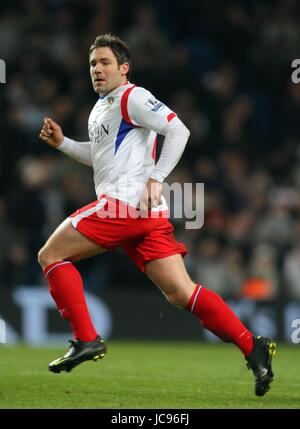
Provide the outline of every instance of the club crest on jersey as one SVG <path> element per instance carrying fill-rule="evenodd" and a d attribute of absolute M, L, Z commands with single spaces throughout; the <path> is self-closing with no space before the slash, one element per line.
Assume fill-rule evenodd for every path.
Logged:
<path fill-rule="evenodd" d="M 153 97 L 153 98 L 148 99 L 146 103 L 145 103 L 147 107 L 148 107 L 153 111 L 157 111 L 164 108 L 164 104 L 159 101 Z"/>
<path fill-rule="evenodd" d="M 114 102 L 114 97 L 110 97 L 107 99 L 107 103 L 104 109 L 104 111 L 105 111 L 109 110 Z"/>

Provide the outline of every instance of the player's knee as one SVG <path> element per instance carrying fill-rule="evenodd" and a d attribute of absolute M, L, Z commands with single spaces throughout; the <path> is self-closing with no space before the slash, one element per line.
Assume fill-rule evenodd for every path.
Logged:
<path fill-rule="evenodd" d="M 181 292 L 183 291 L 173 290 L 166 293 L 165 293 L 167 300 L 172 304 L 178 307 L 185 308 L 186 306 L 186 300 L 187 300 L 184 293 Z"/>
<path fill-rule="evenodd" d="M 189 301 L 196 286 L 197 285 L 193 282 L 191 281 L 187 281 L 179 284 L 175 284 L 174 286 L 164 290 L 164 293 L 169 302 L 174 305 L 181 308 L 186 309 Z"/>
<path fill-rule="evenodd" d="M 38 261 L 42 268 L 43 269 L 44 269 L 51 264 L 57 262 L 57 257 L 51 251 L 47 246 L 44 246 L 39 250 L 38 255 Z"/>

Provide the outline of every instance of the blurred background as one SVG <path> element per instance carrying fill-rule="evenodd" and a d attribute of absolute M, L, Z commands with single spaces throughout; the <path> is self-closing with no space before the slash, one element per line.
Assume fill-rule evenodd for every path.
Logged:
<path fill-rule="evenodd" d="M 44 116 L 50 116 L 62 126 L 64 134 L 79 141 L 88 141 L 87 124 L 89 114 L 97 99 L 89 78 L 88 49 L 99 33 L 110 32 L 117 34 L 130 45 L 133 60 L 131 81 L 150 90 L 155 96 L 174 110 L 191 131 L 191 136 L 181 161 L 168 179 L 168 183 L 205 183 L 205 225 L 199 230 L 185 230 L 185 220 L 173 219 L 177 238 L 188 246 L 189 252 L 185 259 L 192 278 L 221 294 L 252 329 L 290 341 L 291 322 L 300 317 L 300 86 L 291 82 L 292 60 L 300 56 L 300 4 L 295 0 L 239 0 L 233 1 L 201 0 L 154 0 L 150 2 L 111 0 L 26 0 L 12 1 L 2 0 L 0 14 L 0 58 L 6 62 L 6 84 L 0 84 L 0 316 L 6 321 L 8 337 L 11 342 L 21 339 L 33 343 L 42 342 L 55 332 L 67 331 L 49 302 L 46 284 L 36 258 L 37 251 L 60 222 L 72 212 L 95 199 L 91 170 L 48 147 L 38 139 Z M 103 306 L 99 324 L 106 333 L 117 338 L 206 338 L 195 320 L 189 315 L 171 307 L 151 284 L 123 254 L 117 251 L 78 263 L 95 313 Z"/>

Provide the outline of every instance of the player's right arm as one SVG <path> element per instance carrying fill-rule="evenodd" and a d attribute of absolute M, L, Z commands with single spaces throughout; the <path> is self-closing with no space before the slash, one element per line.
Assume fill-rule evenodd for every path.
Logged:
<path fill-rule="evenodd" d="M 50 118 L 46 117 L 44 120 L 44 124 L 39 136 L 41 140 L 64 153 L 76 160 L 88 166 L 92 166 L 91 146 L 90 142 L 78 142 L 68 138 L 64 136 L 61 127 L 54 121 Z"/>

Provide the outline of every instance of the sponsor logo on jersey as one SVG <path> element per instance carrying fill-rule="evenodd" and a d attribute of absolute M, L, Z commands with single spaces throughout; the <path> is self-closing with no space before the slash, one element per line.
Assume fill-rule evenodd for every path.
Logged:
<path fill-rule="evenodd" d="M 106 124 L 106 126 L 103 122 L 101 125 L 101 134 L 102 136 L 104 132 L 106 135 L 109 135 L 109 124 Z"/>
<path fill-rule="evenodd" d="M 147 107 L 148 107 L 153 111 L 157 111 L 164 108 L 164 104 L 153 97 L 153 98 L 148 99 L 146 103 L 145 103 Z"/>
<path fill-rule="evenodd" d="M 106 136 L 108 136 L 110 131 L 109 128 L 110 128 L 110 124 L 107 122 L 99 124 L 98 125 L 97 121 L 92 122 L 94 123 L 89 124 L 89 133 L 90 139 L 93 143 L 98 144 L 100 143 L 101 139 L 101 137 Z"/>
<path fill-rule="evenodd" d="M 96 120 L 93 121 L 93 122 L 89 124 L 88 129 L 89 127 L 89 132 L 90 140 L 94 143 L 100 143 L 100 135 Z"/>

